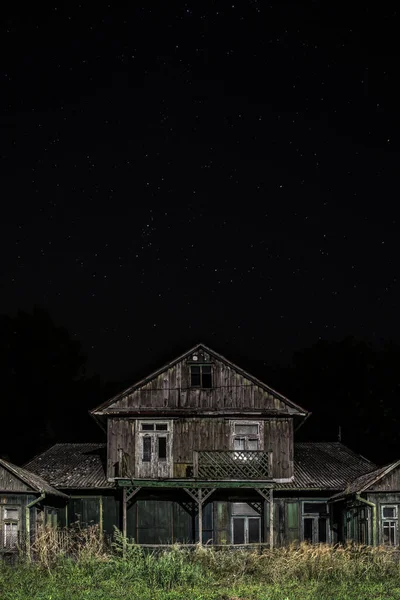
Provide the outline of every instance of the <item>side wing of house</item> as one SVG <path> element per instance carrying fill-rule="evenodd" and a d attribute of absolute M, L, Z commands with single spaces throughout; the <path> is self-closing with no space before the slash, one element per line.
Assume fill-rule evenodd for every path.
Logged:
<path fill-rule="evenodd" d="M 396 461 L 390 464 L 370 472 L 357 478 L 346 487 L 345 491 L 332 497 L 331 503 L 341 523 L 341 541 L 352 541 L 363 544 L 400 546 L 399 514 L 400 508 L 400 461 Z"/>
<path fill-rule="evenodd" d="M 0 459 L 0 552 L 14 550 L 18 544 L 23 546 L 28 536 L 29 540 L 37 526 L 44 523 L 56 525 L 58 512 L 61 506 L 65 505 L 67 497 L 36 475 L 22 468 Z"/>

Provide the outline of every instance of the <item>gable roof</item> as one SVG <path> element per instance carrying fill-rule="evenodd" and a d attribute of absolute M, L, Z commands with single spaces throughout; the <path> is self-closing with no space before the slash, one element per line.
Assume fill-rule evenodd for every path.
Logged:
<path fill-rule="evenodd" d="M 47 479 L 52 485 L 64 489 L 73 488 L 78 489 L 113 488 L 113 484 L 107 481 L 105 468 L 106 450 L 106 444 L 102 443 L 59 443 L 31 459 L 25 466 L 35 473 Z"/>
<path fill-rule="evenodd" d="M 385 477 L 392 471 L 400 465 L 400 460 L 397 461 L 370 471 L 356 478 L 347 485 L 344 491 L 340 492 L 331 498 L 334 499 L 339 499 L 343 497 L 356 494 L 360 494 L 368 490 L 372 486 Z"/>
<path fill-rule="evenodd" d="M 37 474 L 29 471 L 24 468 L 15 465 L 0 458 L 0 465 L 20 480 L 26 485 L 31 488 L 33 492 L 45 493 L 50 495 L 68 498 L 67 496 L 53 487 L 44 479 Z"/>
<path fill-rule="evenodd" d="M 333 491 L 343 490 L 349 481 L 360 475 L 375 469 L 376 465 L 365 458 L 355 453 L 339 442 L 331 443 L 316 443 L 294 443 L 294 478 L 291 482 L 276 484 L 276 490 L 322 490 Z M 46 451 L 32 459 L 27 465 L 30 469 L 48 480 L 52 485 L 65 489 L 84 489 L 103 488 L 114 489 L 113 483 L 107 481 L 104 462 L 106 450 L 106 444 L 69 444 L 65 443 L 54 445 Z"/>
<path fill-rule="evenodd" d="M 247 379 L 265 391 L 271 394 L 286 404 L 292 409 L 293 413 L 302 416 L 306 416 L 310 413 L 266 384 L 250 374 L 235 364 L 202 343 L 199 343 L 188 350 L 183 354 L 175 358 L 147 376 L 121 392 L 90 411 L 91 416 L 100 415 L 115 402 L 134 391 L 176 364 L 186 359 L 193 353 L 202 349 L 215 359 L 223 363 L 240 374 Z"/>
<path fill-rule="evenodd" d="M 339 442 L 300 442 L 294 444 L 294 476 L 292 482 L 276 484 L 276 489 L 293 489 L 304 490 L 319 489 L 336 491 L 341 490 L 353 479 L 376 468 L 376 465 Z"/>

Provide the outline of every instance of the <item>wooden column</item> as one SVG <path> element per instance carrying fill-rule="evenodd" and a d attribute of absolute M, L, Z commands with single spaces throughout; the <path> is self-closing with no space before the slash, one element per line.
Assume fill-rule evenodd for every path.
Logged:
<path fill-rule="evenodd" d="M 273 549 L 274 545 L 274 511 L 273 492 L 273 488 L 256 488 L 257 492 L 269 503 L 269 529 L 270 545 L 270 549 Z M 263 509 L 265 513 L 265 503 L 263 503 Z"/>
<path fill-rule="evenodd" d="M 122 509 L 122 524 L 123 546 L 123 555 L 125 556 L 126 552 L 126 548 L 127 528 L 127 488 L 123 487 Z"/>
<path fill-rule="evenodd" d="M 269 509 L 270 513 L 269 523 L 270 545 L 270 549 L 273 549 L 274 545 L 274 508 L 273 495 L 273 491 L 271 488 L 270 492 L 270 496 Z"/>
<path fill-rule="evenodd" d="M 200 488 L 198 491 L 199 496 L 198 505 L 198 529 L 199 545 L 202 545 L 202 535 L 203 527 L 202 523 L 203 513 L 202 489 Z"/>
<path fill-rule="evenodd" d="M 184 488 L 187 494 L 197 503 L 198 507 L 198 522 L 199 544 L 202 545 L 202 536 L 203 528 L 202 524 L 203 510 L 203 506 L 206 501 L 215 490 L 215 488 L 193 488 L 195 489 Z"/>

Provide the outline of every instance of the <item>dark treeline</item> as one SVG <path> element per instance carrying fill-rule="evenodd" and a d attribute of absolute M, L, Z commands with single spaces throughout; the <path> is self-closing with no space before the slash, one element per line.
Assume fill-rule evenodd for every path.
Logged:
<path fill-rule="evenodd" d="M 86 371 L 86 357 L 79 342 L 73 339 L 67 330 L 56 325 L 46 311 L 35 307 L 32 313 L 18 312 L 14 317 L 6 316 L 0 317 L 0 367 L 2 387 L 1 414 L 0 456 L 19 464 L 56 442 L 103 441 L 104 434 L 89 416 L 88 411 L 150 371 L 134 373 L 128 382 L 105 382 L 98 376 L 89 376 Z M 225 354 L 232 360 L 311 412 L 312 415 L 296 434 L 296 441 L 337 441 L 340 426 L 343 443 L 378 463 L 383 464 L 400 457 L 400 384 L 399 379 L 400 345 L 391 341 L 377 345 L 352 338 L 336 342 L 320 341 L 313 346 L 294 355 L 291 365 L 271 368 L 264 364 Z"/>

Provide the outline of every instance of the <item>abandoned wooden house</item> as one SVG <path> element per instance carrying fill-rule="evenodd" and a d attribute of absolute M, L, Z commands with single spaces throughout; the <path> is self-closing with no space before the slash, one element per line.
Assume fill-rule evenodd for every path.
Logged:
<path fill-rule="evenodd" d="M 217 545 L 262 543 L 278 546 L 297 540 L 334 543 L 349 540 L 370 544 L 399 544 L 398 512 L 400 501 L 400 461 L 381 468 L 339 443 L 295 443 L 295 433 L 309 415 L 307 411 L 204 345 L 198 345 L 90 412 L 105 434 L 105 444 L 57 444 L 28 462 L 23 469 L 0 463 L 15 479 L 0 476 L 0 523 L 7 539 L 7 531 L 25 531 L 34 498 L 36 511 L 31 523 L 38 522 L 39 513 L 63 527 L 79 520 L 83 524 L 97 523 L 102 531 L 111 533 L 115 525 L 128 537 L 140 544 L 200 543 Z"/>

